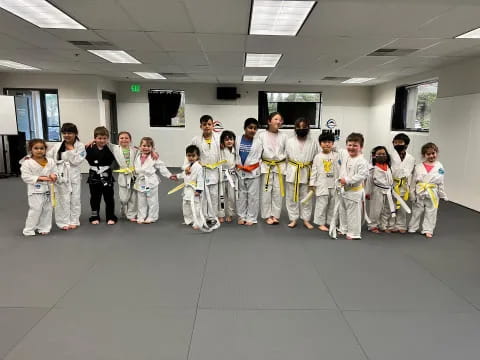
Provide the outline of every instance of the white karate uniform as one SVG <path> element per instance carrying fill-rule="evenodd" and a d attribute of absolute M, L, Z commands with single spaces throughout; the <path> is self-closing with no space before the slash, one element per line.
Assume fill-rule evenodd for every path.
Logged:
<path fill-rule="evenodd" d="M 61 228 L 71 225 L 80 226 L 81 204 L 81 171 L 80 166 L 86 157 L 85 147 L 78 139 L 74 144 L 74 149 L 65 151 L 61 153 L 61 159 L 58 161 L 58 152 L 62 143 L 55 144 L 48 152 L 47 156 L 55 161 L 58 174 L 58 178 L 55 186 L 56 190 L 56 194 L 57 204 L 55 208 L 55 220 L 58 227 Z"/>
<path fill-rule="evenodd" d="M 161 175 L 168 178 L 172 175 L 163 162 L 159 159 L 155 160 L 149 155 L 142 164 L 141 159 L 141 155 L 139 152 L 134 161 L 134 165 L 136 177 L 136 181 L 133 188 L 137 191 L 138 201 L 137 221 L 142 222 L 154 222 L 158 220 L 159 212 L 158 187 L 160 179 L 156 171 L 159 171 Z"/>
<path fill-rule="evenodd" d="M 287 138 L 286 134 L 281 132 L 273 133 L 269 131 L 265 131 L 258 134 L 258 136 L 263 148 L 261 168 L 262 177 L 261 214 L 262 218 L 266 219 L 272 216 L 278 219 L 280 218 L 282 206 L 282 196 L 280 184 L 280 178 L 283 183 L 286 166 L 286 142 Z M 276 165 L 268 165 L 265 160 L 281 161 Z M 270 169 L 269 178 L 267 177 Z"/>
<path fill-rule="evenodd" d="M 316 198 L 314 218 L 314 223 L 321 225 L 329 225 L 332 219 L 335 202 L 335 183 L 339 173 L 338 161 L 339 157 L 337 152 L 331 151 L 330 153 L 326 154 L 321 151 L 314 157 L 312 168 L 312 172 L 310 180 L 310 186 L 314 186 Z"/>
<path fill-rule="evenodd" d="M 370 198 L 369 205 L 369 218 L 371 221 L 369 225 L 369 229 L 378 228 L 383 231 L 389 228 L 390 219 L 395 216 L 395 206 L 392 195 L 392 190 L 394 182 L 393 179 L 391 169 L 387 167 L 387 171 L 372 165 L 369 171 L 369 175 L 366 184 L 366 194 L 369 194 Z"/>
<path fill-rule="evenodd" d="M 180 179 L 184 179 L 185 186 L 183 192 L 182 207 L 185 224 L 200 227 L 204 224 L 201 223 L 203 219 L 201 201 L 201 196 L 195 196 L 195 192 L 198 190 L 203 192 L 204 188 L 203 169 L 199 162 L 197 161 L 190 166 L 190 173 L 187 175 L 184 171 L 176 176 Z"/>
<path fill-rule="evenodd" d="M 434 202 L 438 202 L 438 198 L 447 200 L 447 196 L 445 192 L 444 181 L 444 177 L 445 171 L 442 164 L 437 160 L 429 173 L 423 163 L 417 164 L 415 167 L 412 178 L 412 183 L 410 191 L 413 203 L 412 216 L 409 223 L 408 232 L 416 232 L 420 225 L 420 220 L 423 213 L 424 216 L 421 233 L 429 233 L 433 234 L 435 228 L 438 208 L 434 207 Z M 428 184 L 433 187 L 428 191 L 423 184 Z"/>
<path fill-rule="evenodd" d="M 345 178 L 346 184 L 340 198 L 340 205 L 339 209 L 340 221 L 340 231 L 350 237 L 360 239 L 361 237 L 361 232 L 364 192 L 363 185 L 368 176 L 368 163 L 361 154 L 354 158 L 351 158 L 346 150 L 342 149 L 339 153 L 340 165 L 339 178 Z"/>
<path fill-rule="evenodd" d="M 238 189 L 237 212 L 240 219 L 246 221 L 246 222 L 257 223 L 259 209 L 260 195 L 260 180 L 261 170 L 260 166 L 251 171 L 246 171 L 241 169 L 241 166 L 245 166 L 254 165 L 261 162 L 262 152 L 263 151 L 262 144 L 258 136 L 253 137 L 251 149 L 243 165 L 240 155 L 241 137 L 237 138 L 236 145 L 236 155 L 238 183 Z"/>
<path fill-rule="evenodd" d="M 191 144 L 197 146 L 200 150 L 200 162 L 203 167 L 204 186 L 209 188 L 205 188 L 202 194 L 202 207 L 204 216 L 208 219 L 213 219 L 218 217 L 219 213 L 219 191 L 218 191 L 220 176 L 220 165 L 212 169 L 204 166 L 207 165 L 212 165 L 217 163 L 221 160 L 220 153 L 220 135 L 213 132 L 210 144 L 206 142 L 202 135 L 193 138 Z M 209 196 L 211 203 L 211 208 L 208 204 L 207 196 Z"/>
<path fill-rule="evenodd" d="M 221 165 L 221 178 L 220 185 L 221 189 L 220 192 L 219 201 L 223 197 L 224 208 L 222 209 L 220 201 L 219 211 L 219 217 L 223 217 L 227 216 L 231 217 L 234 216 L 236 207 L 236 192 L 238 187 L 235 168 L 236 163 L 235 154 L 235 149 L 230 150 L 225 148 L 221 150 L 221 160 L 225 160 L 228 162 Z M 233 188 L 227 177 L 227 172 L 234 186 Z"/>
<path fill-rule="evenodd" d="M 405 194 L 408 192 L 411 185 L 412 175 L 415 165 L 415 159 L 411 154 L 407 153 L 403 161 L 401 159 L 398 153 L 394 148 L 389 153 L 391 157 L 391 169 L 394 181 L 394 189 L 395 191 L 395 186 L 401 182 L 403 184 L 398 187 L 399 192 L 397 193 L 403 198 L 405 198 Z M 392 229 L 403 230 L 407 230 L 407 214 L 404 208 L 397 205 L 397 210 L 396 217 L 390 219 L 390 226 Z"/>
<path fill-rule="evenodd" d="M 313 160 L 319 149 L 318 142 L 309 135 L 304 141 L 299 140 L 297 136 L 292 136 L 286 140 L 286 153 L 287 157 L 286 172 L 286 206 L 290 222 L 300 219 L 306 221 L 310 221 L 313 206 L 311 200 L 304 204 L 300 201 L 308 194 Z M 295 199 L 295 185 L 298 180 L 298 199 Z"/>
<path fill-rule="evenodd" d="M 27 184 L 27 189 L 29 209 L 23 233 L 26 237 L 34 235 L 36 230 L 41 233 L 50 233 L 52 222 L 52 214 L 53 206 L 51 198 L 51 182 L 45 181 L 38 181 L 38 177 L 43 176 L 48 176 L 55 173 L 55 162 L 48 157 L 46 167 L 42 167 L 38 162 L 31 158 L 22 160 L 21 171 L 22 180 Z"/>
<path fill-rule="evenodd" d="M 118 172 L 118 179 L 119 197 L 123 214 L 129 219 L 136 219 L 137 211 L 137 192 L 133 190 L 134 180 L 134 176 L 133 172 L 127 171 L 126 173 Z M 128 166 L 121 146 L 113 144 L 109 144 L 109 147 L 113 154 L 120 170 L 124 169 L 128 170 L 134 168 L 134 162 L 136 157 L 137 151 L 134 147 L 130 147 L 130 166 Z"/>

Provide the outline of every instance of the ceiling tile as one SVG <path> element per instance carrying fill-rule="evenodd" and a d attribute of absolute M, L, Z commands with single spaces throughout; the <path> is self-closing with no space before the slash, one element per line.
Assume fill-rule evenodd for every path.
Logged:
<path fill-rule="evenodd" d="M 173 33 L 150 32 L 149 35 L 155 43 L 156 42 L 164 51 L 187 51 L 198 52 L 202 51 L 200 44 L 195 34 Z"/>
<path fill-rule="evenodd" d="M 150 37 L 148 33 L 141 31 L 121 31 L 101 30 L 97 30 L 96 33 L 109 42 L 113 43 L 115 45 L 119 48 L 125 50 L 146 50 L 150 51 L 161 50 L 158 46 Z"/>
<path fill-rule="evenodd" d="M 245 45 L 247 37 L 246 35 L 216 34 L 197 34 L 197 37 L 199 40 L 203 50 L 207 52 L 212 51 L 230 51 L 245 52 Z"/>

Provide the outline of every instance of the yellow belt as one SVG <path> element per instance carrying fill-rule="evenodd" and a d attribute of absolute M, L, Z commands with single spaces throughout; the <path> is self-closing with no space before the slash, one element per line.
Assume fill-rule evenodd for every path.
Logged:
<path fill-rule="evenodd" d="M 266 177 L 265 187 L 265 191 L 268 191 L 268 186 L 270 182 L 270 177 L 271 171 L 273 166 L 276 166 L 278 171 L 281 196 L 283 197 L 285 196 L 285 192 L 283 180 L 283 176 L 281 170 L 280 164 L 286 161 L 284 160 L 286 159 L 280 160 L 276 160 L 262 159 L 262 162 L 268 166 L 268 171 Z"/>
<path fill-rule="evenodd" d="M 361 185 L 354 187 L 350 187 L 346 186 L 345 189 L 345 191 L 359 191 L 363 189 L 363 185 Z"/>
<path fill-rule="evenodd" d="M 434 191 L 432 190 L 437 188 L 437 184 L 427 183 L 426 183 L 421 182 L 416 184 L 419 186 L 419 192 L 427 191 L 429 193 L 430 197 L 431 200 L 434 207 L 434 208 L 438 208 L 439 201 Z"/>
<path fill-rule="evenodd" d="M 407 177 L 404 177 L 400 178 L 394 178 L 395 185 L 394 185 L 393 189 L 400 197 L 401 191 L 401 190 L 405 190 L 405 195 L 404 193 L 403 199 L 405 202 L 408 201 L 409 197 L 409 191 L 407 181 Z M 397 201 L 396 204 L 396 209 L 400 209 L 401 206 L 399 201 Z"/>
<path fill-rule="evenodd" d="M 215 163 L 211 164 L 203 164 L 203 163 L 201 164 L 202 166 L 213 170 L 214 169 L 223 164 L 227 162 L 227 160 L 222 160 Z"/>
<path fill-rule="evenodd" d="M 132 174 L 134 172 L 135 168 L 133 167 L 126 167 L 128 168 L 123 168 L 116 170 L 113 171 L 113 172 L 125 174 Z"/>
<path fill-rule="evenodd" d="M 307 184 L 309 180 L 311 175 L 311 168 L 312 162 L 300 162 L 292 160 L 289 160 L 288 163 L 296 167 L 295 177 L 294 182 L 294 190 L 293 199 L 294 203 L 299 201 L 300 181 L 301 169 L 306 168 L 308 168 L 308 171 Z"/>
<path fill-rule="evenodd" d="M 170 190 L 167 194 L 169 195 L 174 193 L 184 188 L 186 185 L 187 184 L 183 183 Z M 193 182 L 188 183 L 188 185 L 191 185 L 195 187 L 197 183 L 192 181 Z"/>

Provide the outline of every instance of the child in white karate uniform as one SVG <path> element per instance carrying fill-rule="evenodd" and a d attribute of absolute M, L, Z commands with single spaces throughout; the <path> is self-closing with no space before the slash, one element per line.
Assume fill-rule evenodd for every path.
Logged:
<path fill-rule="evenodd" d="M 136 179 L 134 189 L 137 191 L 138 201 L 137 224 L 149 224 L 158 220 L 159 212 L 158 187 L 160 180 L 157 172 L 159 171 L 162 176 L 175 180 L 177 179 L 176 175 L 172 175 L 162 161 L 153 159 L 151 154 L 154 147 L 154 142 L 152 138 L 148 137 L 142 137 L 140 144 L 140 151 L 135 159 L 134 164 Z"/>
<path fill-rule="evenodd" d="M 319 135 L 319 142 L 321 150 L 314 158 L 312 168 L 312 172 L 310 180 L 310 185 L 315 191 L 316 199 L 315 204 L 314 223 L 319 225 L 318 229 L 322 231 L 329 231 L 328 227 L 332 219 L 335 202 L 335 182 L 338 177 L 338 153 L 332 150 L 335 139 L 333 133 L 327 132 Z"/>
<path fill-rule="evenodd" d="M 310 230 L 314 228 L 310 222 L 312 210 L 312 200 L 301 204 L 301 200 L 305 198 L 310 190 L 309 186 L 313 160 L 319 149 L 316 140 L 309 136 L 309 122 L 304 118 L 300 118 L 295 121 L 295 135 L 289 138 L 286 142 L 286 153 L 287 157 L 286 174 L 286 206 L 290 222 L 287 227 L 293 228 L 296 227 L 299 218 L 302 220 L 305 227 Z"/>
<path fill-rule="evenodd" d="M 443 199 L 448 202 L 444 184 L 444 177 L 445 171 L 443 165 L 437 160 L 438 152 L 438 147 L 433 143 L 428 143 L 422 146 L 421 153 L 425 160 L 421 163 L 416 165 L 413 173 L 411 189 L 410 188 L 411 199 L 413 203 L 412 216 L 409 223 L 408 232 L 413 233 L 417 231 L 420 225 L 420 220 L 422 215 L 424 216 L 421 233 L 428 238 L 432 238 L 436 224 L 439 199 Z"/>
<path fill-rule="evenodd" d="M 21 161 L 21 176 L 23 181 L 28 185 L 27 189 L 29 209 L 23 233 L 26 237 L 36 235 L 36 231 L 43 235 L 47 234 L 51 231 L 53 206 L 52 199 L 54 196 L 52 184 L 56 181 L 57 177 L 55 173 L 55 163 L 53 159 L 46 157 L 46 152 L 47 146 L 44 140 L 40 139 L 31 139 L 28 144 L 28 148 L 30 156 Z"/>
<path fill-rule="evenodd" d="M 237 191 L 238 184 L 235 170 L 236 160 L 236 153 L 235 146 L 236 136 L 232 131 L 224 130 L 220 136 L 221 150 L 221 160 L 227 161 L 221 165 L 220 194 L 219 198 L 220 202 L 219 211 L 219 220 L 222 224 L 225 221 L 230 223 L 235 214 Z"/>

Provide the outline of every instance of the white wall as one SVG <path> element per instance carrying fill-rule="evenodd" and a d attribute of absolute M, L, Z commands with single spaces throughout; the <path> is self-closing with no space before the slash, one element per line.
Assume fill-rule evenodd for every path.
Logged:
<path fill-rule="evenodd" d="M 261 86 L 251 85 L 237 86 L 238 92 L 242 95 L 239 99 L 232 101 L 220 101 L 216 99 L 216 84 L 171 84 L 159 82 L 155 83 L 141 83 L 142 89 L 140 93 L 130 93 L 131 82 L 122 82 L 117 84 L 118 125 L 120 130 L 131 131 L 134 143 L 138 143 L 141 137 L 150 136 L 154 139 L 157 151 L 168 166 L 178 166 L 183 163 L 185 146 L 190 142 L 193 137 L 200 134 L 199 119 L 203 114 L 210 114 L 214 119 L 222 122 L 224 129 L 232 130 L 238 135 L 243 134 L 243 121 L 249 117 L 258 118 L 258 90 L 285 91 L 321 91 L 323 98 L 321 115 L 322 127 L 327 119 L 334 118 L 342 132 L 342 143 L 347 133 L 354 131 L 367 132 L 370 113 L 369 109 L 371 89 L 366 87 L 317 87 L 295 86 Z M 186 128 L 150 128 L 147 92 L 149 88 L 180 90 L 185 90 L 186 98 L 185 116 L 186 120 Z M 313 135 L 318 136 L 320 130 L 313 130 Z"/>
<path fill-rule="evenodd" d="M 480 212 L 480 191 L 477 184 L 480 174 L 477 144 L 477 140 L 480 136 L 480 127 L 478 119 L 480 115 L 480 60 L 472 60 L 440 68 L 434 71 L 399 80 L 374 87 L 372 94 L 371 115 L 368 132 L 368 147 L 390 144 L 395 133 L 390 131 L 391 109 L 394 102 L 396 87 L 438 77 L 439 83 L 437 98 L 433 108 L 429 134 L 417 133 L 408 133 L 411 139 L 410 151 L 419 161 L 421 160 L 420 149 L 424 143 L 431 141 L 439 146 L 439 159 L 446 168 L 446 189 L 450 200 Z"/>

